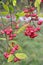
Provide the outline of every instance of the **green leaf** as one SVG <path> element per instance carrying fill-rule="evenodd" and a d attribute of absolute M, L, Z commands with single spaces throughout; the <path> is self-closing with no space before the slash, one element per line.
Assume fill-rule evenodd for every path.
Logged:
<path fill-rule="evenodd" d="M 36 8 L 39 4 L 40 5 L 41 0 L 40 2 L 40 0 L 36 0 L 34 5 L 35 5 Z"/>
<path fill-rule="evenodd" d="M 15 16 L 16 16 L 16 20 L 20 19 L 19 18 L 19 13 L 16 13 Z"/>
<path fill-rule="evenodd" d="M 21 11 L 20 16 L 24 16 L 25 14 L 26 13 L 22 12 Z"/>
<path fill-rule="evenodd" d="M 14 58 L 15 57 L 11 54 L 10 53 L 8 60 L 8 62 L 11 62 Z"/>
<path fill-rule="evenodd" d="M 40 9 L 40 5 L 41 1 L 40 0 L 36 0 L 34 6 L 35 4 L 35 8 L 36 6 L 39 14 Z"/>
<path fill-rule="evenodd" d="M 20 59 L 26 59 L 27 57 L 27 55 L 23 53 L 16 53 L 15 56 Z"/>
<path fill-rule="evenodd" d="M 19 18 L 20 17 L 25 15 L 25 13 L 23 11 L 22 12 L 18 12 L 15 14 L 17 21 Z"/>
<path fill-rule="evenodd" d="M 9 7 L 5 4 L 3 2 L 3 8 L 7 11 L 9 12 Z"/>
<path fill-rule="evenodd" d="M 6 38 L 0 38 L 0 40 L 6 40 Z"/>
<path fill-rule="evenodd" d="M 37 15 L 40 17 L 43 17 L 43 13 L 41 13 Z"/>
<path fill-rule="evenodd" d="M 13 0 L 13 6 L 16 6 L 16 0 Z"/>
<path fill-rule="evenodd" d="M 9 14 L 9 12 L 0 12 L 1 15 L 5 15 Z"/>
<path fill-rule="evenodd" d="M 14 9 L 12 5 L 10 5 L 9 8 L 10 12 L 14 12 Z"/>

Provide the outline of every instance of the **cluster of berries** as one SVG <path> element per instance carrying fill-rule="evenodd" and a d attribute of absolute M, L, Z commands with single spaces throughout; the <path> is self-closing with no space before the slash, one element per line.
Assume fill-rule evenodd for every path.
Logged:
<path fill-rule="evenodd" d="M 32 26 L 28 26 L 25 31 L 25 35 L 31 37 L 29 38 L 34 38 L 38 36 L 38 34 L 36 32 L 40 31 L 40 27 L 35 28 Z"/>
<path fill-rule="evenodd" d="M 15 45 L 10 51 L 10 53 L 6 52 L 4 52 L 4 56 L 7 60 L 11 54 L 13 55 L 18 49 L 19 51 L 19 45 Z M 20 59 L 16 57 L 14 57 L 14 62 L 20 61 Z"/>
<path fill-rule="evenodd" d="M 43 3 L 43 0 L 40 1 Z"/>
<path fill-rule="evenodd" d="M 38 13 L 33 12 L 35 11 L 35 7 L 29 7 L 31 8 L 24 9 L 25 16 L 27 17 L 31 17 L 31 20 L 29 21 L 39 21 L 37 22 L 38 26 L 39 27 L 34 28 L 36 27 L 30 25 L 30 26 L 27 27 L 25 31 L 25 35 L 31 37 L 29 38 L 34 38 L 38 36 L 38 34 L 36 32 L 40 31 L 40 29 L 39 25 L 43 25 L 42 24 L 43 21 L 41 20 L 39 20 L 39 18 L 37 14 Z"/>
<path fill-rule="evenodd" d="M 36 9 L 33 7 L 29 8 L 24 9 L 24 13 L 27 13 L 32 12 Z"/>
<path fill-rule="evenodd" d="M 31 17 L 32 20 L 38 20 L 38 15 L 35 13 L 34 12 L 35 10 L 36 12 L 35 7 L 32 7 L 24 9 L 25 17 Z"/>
<path fill-rule="evenodd" d="M 9 40 L 12 40 L 15 36 L 16 38 L 16 36 L 15 32 L 13 35 L 12 31 L 13 32 L 12 28 L 9 29 L 1 30 L 1 33 L 4 34 L 4 33 L 9 36 Z"/>

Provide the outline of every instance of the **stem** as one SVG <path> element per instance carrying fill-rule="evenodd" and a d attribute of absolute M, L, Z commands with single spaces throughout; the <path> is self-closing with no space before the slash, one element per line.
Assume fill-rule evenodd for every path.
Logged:
<path fill-rule="evenodd" d="M 36 26 L 33 21 L 33 24 L 36 28 Z"/>
<path fill-rule="evenodd" d="M 6 41 L 7 42 L 6 47 L 7 45 L 6 50 L 8 50 L 9 44 L 6 33 L 5 35 Z"/>
<path fill-rule="evenodd" d="M 6 35 L 5 33 L 6 43 L 7 43 L 6 46 L 6 51 L 8 49 L 9 43 L 8 45 L 8 40 Z M 4 28 L 4 25 L 2 15 L 1 18 L 3 26 L 2 28 Z"/>
<path fill-rule="evenodd" d="M 3 19 L 1 15 L 1 21 L 4 27 Z M 3 28 L 3 27 L 2 26 L 2 28 Z"/>
<path fill-rule="evenodd" d="M 11 19 L 11 28 L 12 26 L 12 15 L 10 13 Z"/>
<path fill-rule="evenodd" d="M 13 31 L 12 20 L 12 16 L 10 11 L 11 21 L 11 27 Z M 13 35 L 13 32 L 12 33 Z"/>

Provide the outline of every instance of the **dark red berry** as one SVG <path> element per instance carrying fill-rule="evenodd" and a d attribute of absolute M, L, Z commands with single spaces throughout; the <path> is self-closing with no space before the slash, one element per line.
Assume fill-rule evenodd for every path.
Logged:
<path fill-rule="evenodd" d="M 10 55 L 6 52 L 4 52 L 4 56 L 7 60 L 9 56 Z"/>
<path fill-rule="evenodd" d="M 38 25 L 42 25 L 42 21 L 41 20 L 37 22 Z"/>
<path fill-rule="evenodd" d="M 9 28 L 9 32 L 12 32 L 14 30 L 10 29 Z"/>
<path fill-rule="evenodd" d="M 6 18 L 10 18 L 10 15 L 7 15 Z"/>
<path fill-rule="evenodd" d="M 10 54 L 14 54 L 16 50 L 14 49 L 16 48 L 12 48 Z"/>
<path fill-rule="evenodd" d="M 30 14 L 27 14 L 24 16 L 29 17 L 30 17 Z"/>
<path fill-rule="evenodd" d="M 27 8 L 26 10 L 25 8 L 24 13 L 28 13 L 29 12 Z"/>
<path fill-rule="evenodd" d="M 33 7 L 31 7 L 31 11 L 34 11 L 36 9 Z"/>
<path fill-rule="evenodd" d="M 40 31 L 40 27 L 37 27 L 37 30 Z"/>
<path fill-rule="evenodd" d="M 10 35 L 10 32 L 8 31 L 5 33 L 8 35 Z"/>
<path fill-rule="evenodd" d="M 16 56 L 16 58 L 14 58 L 14 62 L 16 62 L 20 61 L 20 58 L 19 60 Z"/>
<path fill-rule="evenodd" d="M 19 27 L 17 24 L 15 28 L 18 29 Z"/>
<path fill-rule="evenodd" d="M 20 48 L 18 47 L 20 46 L 16 45 L 14 46 L 15 50 L 18 50 Z"/>
<path fill-rule="evenodd" d="M 38 15 L 36 14 L 31 14 L 32 17 L 36 17 Z"/>
<path fill-rule="evenodd" d="M 9 40 L 13 40 L 13 37 L 9 37 Z"/>
<path fill-rule="evenodd" d="M 18 34 L 13 34 L 13 37 L 16 37 L 17 35 Z"/>

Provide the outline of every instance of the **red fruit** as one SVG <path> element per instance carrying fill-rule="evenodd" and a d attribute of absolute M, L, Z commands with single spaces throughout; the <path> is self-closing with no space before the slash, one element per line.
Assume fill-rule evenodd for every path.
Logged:
<path fill-rule="evenodd" d="M 14 46 L 15 50 L 18 50 L 20 48 L 18 47 L 20 46 L 16 45 Z"/>
<path fill-rule="evenodd" d="M 38 19 L 38 14 L 36 17 L 37 21 Z"/>
<path fill-rule="evenodd" d="M 10 35 L 10 32 L 8 31 L 5 33 L 8 35 Z"/>
<path fill-rule="evenodd" d="M 34 38 L 38 36 L 35 32 L 33 35 L 30 35 L 30 38 Z"/>
<path fill-rule="evenodd" d="M 9 31 L 12 32 L 14 30 L 10 29 Z"/>
<path fill-rule="evenodd" d="M 10 54 L 14 54 L 15 50 L 16 52 L 15 48 L 12 48 L 11 52 L 10 53 Z"/>
<path fill-rule="evenodd" d="M 42 21 L 41 20 L 37 22 L 38 25 L 42 25 Z"/>
<path fill-rule="evenodd" d="M 30 35 L 30 38 L 34 38 L 34 35 Z"/>
<path fill-rule="evenodd" d="M 4 56 L 7 60 L 9 56 L 10 55 L 6 52 L 4 52 Z"/>
<path fill-rule="evenodd" d="M 32 6 L 31 11 L 34 11 L 36 9 L 33 7 Z"/>
<path fill-rule="evenodd" d="M 37 29 L 36 30 L 33 26 L 29 26 L 26 28 L 25 35 L 31 37 L 29 38 L 33 38 L 37 37 L 37 34 L 35 33 Z"/>
<path fill-rule="evenodd" d="M 4 34 L 4 32 L 5 31 L 1 30 L 1 33 Z"/>
<path fill-rule="evenodd" d="M 38 31 L 36 27 L 34 30 L 34 32 L 37 32 Z"/>
<path fill-rule="evenodd" d="M 13 40 L 13 37 L 9 37 L 9 40 Z"/>
<path fill-rule="evenodd" d="M 27 8 L 26 10 L 25 8 L 24 13 L 28 13 L 29 12 Z"/>
<path fill-rule="evenodd" d="M 6 18 L 10 18 L 9 14 L 8 16 L 7 14 Z"/>
<path fill-rule="evenodd" d="M 32 35 L 33 33 L 34 35 L 34 31 L 33 30 L 30 31 Z"/>
<path fill-rule="evenodd" d="M 29 17 L 30 17 L 30 14 L 27 14 L 24 16 Z"/>
<path fill-rule="evenodd" d="M 35 17 L 37 16 L 37 14 L 33 14 L 30 16 Z"/>
<path fill-rule="evenodd" d="M 39 34 L 34 34 L 34 37 L 37 37 L 38 35 Z"/>
<path fill-rule="evenodd" d="M 27 37 L 29 35 L 28 32 L 25 31 L 24 33 Z"/>
<path fill-rule="evenodd" d="M 4 31 L 6 34 L 7 30 L 7 29 L 5 29 Z"/>
<path fill-rule="evenodd" d="M 9 37 L 13 37 L 13 34 L 10 34 Z"/>
<path fill-rule="evenodd" d="M 18 35 L 14 34 L 13 33 L 13 37 L 16 37 Z"/>
<path fill-rule="evenodd" d="M 19 27 L 17 24 L 15 28 L 18 29 Z"/>
<path fill-rule="evenodd" d="M 19 46 L 17 45 L 15 45 L 11 50 L 10 54 L 14 54 L 15 51 L 19 49 Z"/>
<path fill-rule="evenodd" d="M 37 27 L 37 31 L 40 31 L 40 27 Z"/>
<path fill-rule="evenodd" d="M 16 56 L 16 58 L 14 58 L 14 62 L 16 62 L 20 61 L 20 58 L 19 60 Z"/>

